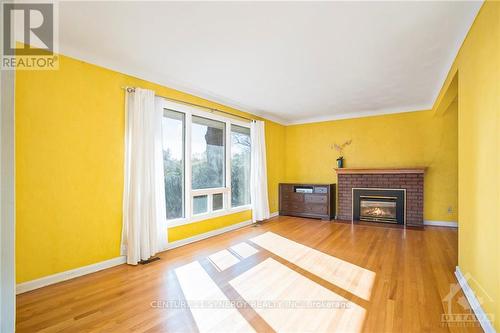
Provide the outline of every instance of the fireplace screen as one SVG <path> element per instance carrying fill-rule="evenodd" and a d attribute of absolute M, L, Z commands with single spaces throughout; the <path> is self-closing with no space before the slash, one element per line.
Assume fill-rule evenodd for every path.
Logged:
<path fill-rule="evenodd" d="M 360 220 L 396 223 L 398 222 L 397 217 L 397 197 L 382 197 L 364 196 L 360 196 Z"/>

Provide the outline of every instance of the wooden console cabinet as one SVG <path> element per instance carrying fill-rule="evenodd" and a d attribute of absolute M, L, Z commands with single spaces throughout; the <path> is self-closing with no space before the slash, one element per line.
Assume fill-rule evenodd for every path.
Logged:
<path fill-rule="evenodd" d="M 314 218 L 319 218 L 325 220 L 331 220 L 335 215 L 335 197 L 336 189 L 335 184 L 299 184 L 283 183 L 279 185 L 279 215 L 285 215 Z"/>

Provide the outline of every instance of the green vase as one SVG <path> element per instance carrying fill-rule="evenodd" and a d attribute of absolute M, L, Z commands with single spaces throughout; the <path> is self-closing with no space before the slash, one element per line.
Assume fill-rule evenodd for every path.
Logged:
<path fill-rule="evenodd" d="M 341 159 L 337 159 L 337 168 L 343 168 L 343 158 L 339 158 Z"/>

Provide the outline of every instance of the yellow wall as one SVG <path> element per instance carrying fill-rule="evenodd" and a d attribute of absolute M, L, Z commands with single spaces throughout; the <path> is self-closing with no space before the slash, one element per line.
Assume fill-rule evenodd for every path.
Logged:
<path fill-rule="evenodd" d="M 168 229 L 169 233 L 168 234 L 169 242 L 171 242 L 183 239 L 190 237 L 194 235 L 201 234 L 208 232 L 212 230 L 219 229 L 233 224 L 237 221 L 240 222 L 250 220 L 252 216 L 251 211 L 247 210 L 242 212 L 237 213 L 220 217 L 208 219 L 203 221 L 188 224 Z"/>
<path fill-rule="evenodd" d="M 428 167 L 424 180 L 424 216 L 425 220 L 457 221 L 457 116 L 456 105 L 443 115 L 436 115 L 431 111 L 412 112 L 389 115 L 290 126 L 286 127 L 286 180 L 290 182 L 321 182 L 336 183 L 336 174 L 334 170 L 336 166 L 337 151 L 331 149 L 332 143 L 342 143 L 351 138 L 352 144 L 344 149 L 345 167 L 408 167 L 423 166 Z M 448 214 L 448 207 L 452 207 L 452 212 Z"/>
<path fill-rule="evenodd" d="M 483 306 L 485 312 L 495 315 L 494 325 L 497 331 L 500 330 L 500 249 L 498 244 L 500 240 L 500 162 L 498 158 L 500 149 L 500 2 L 487 1 L 481 9 L 452 67 L 434 108 L 437 112 L 441 102 L 452 87 L 453 80 L 458 76 L 458 117 L 459 127 L 458 131 L 459 149 L 459 204 L 460 208 L 459 223 L 459 265 L 463 274 L 470 274 L 470 285 L 479 298 L 484 301 Z"/>
<path fill-rule="evenodd" d="M 59 71 L 18 71 L 16 79 L 16 199 L 17 213 L 16 258 L 18 283 L 113 258 L 119 255 L 122 214 L 124 115 L 124 93 L 121 86 L 138 86 L 155 90 L 160 95 L 200 104 L 241 115 L 239 111 L 177 91 L 73 59 L 61 55 Z M 272 212 L 277 211 L 277 185 L 284 173 L 284 127 L 266 120 L 270 206 Z M 250 219 L 250 211 L 227 216 L 171 229 L 169 240 L 173 241 Z"/>

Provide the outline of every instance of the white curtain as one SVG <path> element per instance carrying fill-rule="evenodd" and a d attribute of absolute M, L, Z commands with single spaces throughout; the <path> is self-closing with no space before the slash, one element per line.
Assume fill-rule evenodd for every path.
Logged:
<path fill-rule="evenodd" d="M 251 125 L 251 138 L 252 142 L 251 147 L 251 192 L 252 214 L 253 222 L 264 220 L 270 217 L 268 198 L 267 175 L 266 152 L 264 121 L 253 121 Z"/>
<path fill-rule="evenodd" d="M 156 97 L 153 91 L 137 88 L 133 91 L 126 93 L 125 150 L 123 213 L 122 254 L 126 255 L 128 264 L 136 265 L 140 260 L 146 260 L 158 252 L 166 250 L 167 244 L 166 210 L 165 201 L 162 141 L 162 99 Z"/>

